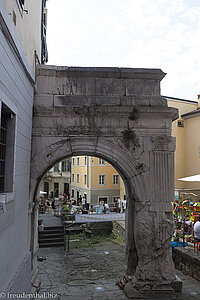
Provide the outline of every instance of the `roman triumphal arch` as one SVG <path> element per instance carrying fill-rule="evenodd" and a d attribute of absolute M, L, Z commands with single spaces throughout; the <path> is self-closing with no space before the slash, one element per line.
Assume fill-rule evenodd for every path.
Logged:
<path fill-rule="evenodd" d="M 175 278 L 175 272 L 171 254 L 170 242 L 173 231 L 173 221 L 171 209 L 171 202 L 174 197 L 174 160 L 175 140 L 171 136 L 171 121 L 177 118 L 177 109 L 167 107 L 167 101 L 160 96 L 160 82 L 165 75 L 160 69 L 93 68 L 60 67 L 54 66 L 39 66 L 37 72 L 37 91 L 35 97 L 33 117 L 32 152 L 31 181 L 32 223 L 31 249 L 34 269 L 34 261 L 36 245 L 35 216 L 39 182 L 48 169 L 63 158 L 78 155 L 90 155 L 103 158 L 111 163 L 121 175 L 125 183 L 128 202 L 126 236 L 127 274 L 135 274 L 135 283 L 138 288 L 142 288 L 147 285 L 154 289 L 165 286 L 169 287 Z"/>

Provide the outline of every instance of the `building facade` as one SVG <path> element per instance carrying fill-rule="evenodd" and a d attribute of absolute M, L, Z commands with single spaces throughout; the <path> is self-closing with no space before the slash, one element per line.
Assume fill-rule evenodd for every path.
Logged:
<path fill-rule="evenodd" d="M 119 197 L 120 193 L 120 177 L 116 170 L 107 162 L 100 158 L 88 156 L 78 156 L 76 157 L 72 157 L 71 181 L 70 188 L 70 195 L 74 200 L 78 200 L 80 196 L 86 198 L 87 202 L 93 205 L 99 204 L 100 200 L 111 204 Z"/>
<path fill-rule="evenodd" d="M 46 1 L 40 0 L 31 0 L 27 1 L 21 0 L 0 0 L 0 112 L 1 132 L 0 155 L 0 253 L 1 260 L 0 267 L 0 290 L 6 292 L 30 292 L 33 273 L 31 266 L 30 242 L 31 236 L 30 232 L 32 204 L 29 200 L 30 168 L 32 126 L 33 104 L 35 85 L 35 69 L 36 63 L 42 55 L 46 57 L 43 62 L 48 58 L 42 50 L 42 26 L 45 26 L 44 22 L 45 6 Z"/>
<path fill-rule="evenodd" d="M 57 164 L 47 172 L 42 181 L 41 184 L 40 190 L 46 193 L 45 195 L 44 193 L 44 198 L 49 198 L 51 197 L 58 198 L 64 194 L 68 195 L 69 193 L 69 188 L 71 177 L 71 160 L 69 159 L 67 160 L 63 160 Z"/>
<path fill-rule="evenodd" d="M 197 102 L 183 99 L 169 97 L 165 97 L 167 100 L 169 108 L 170 107 L 174 107 L 178 109 L 179 113 L 179 118 L 172 123 L 172 136 L 176 137 L 176 141 L 175 162 L 175 188 L 178 189 L 186 188 L 186 186 L 184 182 L 179 180 L 180 178 L 185 177 L 188 172 L 186 168 L 187 162 L 189 160 L 190 160 L 186 150 L 188 143 L 188 137 L 186 136 L 186 132 L 188 129 L 188 123 L 184 117 L 184 115 L 192 111 L 196 110 L 197 106 Z M 194 132 L 191 131 L 191 138 L 194 139 Z M 190 148 L 191 146 L 193 144 L 190 144 Z M 198 127 L 195 129 L 198 130 Z"/>

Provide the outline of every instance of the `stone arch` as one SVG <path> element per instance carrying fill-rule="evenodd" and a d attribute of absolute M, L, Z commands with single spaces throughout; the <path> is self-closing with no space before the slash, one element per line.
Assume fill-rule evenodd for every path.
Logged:
<path fill-rule="evenodd" d="M 40 66 L 37 71 L 37 92 L 35 96 L 33 124 L 30 199 L 30 203 L 37 203 L 37 194 L 39 182 L 47 170 L 62 158 L 79 155 L 89 155 L 103 158 L 112 164 L 120 174 L 125 183 L 129 201 L 127 217 L 127 242 L 126 246 L 127 258 L 127 272 L 135 275 L 135 285 L 140 288 L 146 285 L 150 288 L 166 285 L 170 286 L 175 278 L 175 271 L 172 259 L 170 243 L 173 232 L 173 221 L 171 209 L 171 200 L 174 192 L 173 175 L 173 157 L 176 144 L 171 136 L 171 123 L 177 116 L 177 110 L 168 107 L 165 99 L 160 96 L 160 82 L 165 74 L 160 70 L 106 68 L 74 68 L 50 66 Z M 34 235 L 32 233 L 31 242 L 32 253 L 34 246 Z M 34 233 L 34 224 L 32 224 L 32 232 Z"/>
<path fill-rule="evenodd" d="M 31 179 L 31 198 L 36 197 L 37 189 L 38 184 L 46 172 L 57 162 L 64 158 L 69 157 L 80 155 L 96 156 L 104 159 L 113 165 L 119 173 L 127 186 L 131 179 L 133 183 L 129 189 L 134 196 L 134 200 L 138 197 L 136 195 L 147 197 L 147 184 L 143 173 L 138 172 L 136 168 L 137 164 L 137 160 L 133 160 L 132 156 L 128 155 L 124 156 L 125 149 L 119 147 L 114 141 L 103 138 L 85 137 L 72 137 L 65 139 L 61 139 L 56 142 L 50 144 L 46 144 L 44 148 L 40 148 L 39 152 L 36 156 L 32 158 Z"/>
<path fill-rule="evenodd" d="M 112 140 L 89 137 L 71 137 L 73 138 L 62 139 L 55 143 L 46 145 L 45 147 L 41 149 L 38 155 L 32 159 L 31 182 L 31 194 L 34 202 L 36 205 L 39 197 L 39 185 L 43 176 L 55 163 L 67 157 L 84 155 L 93 156 L 105 159 L 107 161 L 118 171 L 124 182 L 126 189 L 128 204 L 128 213 L 133 217 L 128 218 L 127 225 L 129 228 L 126 239 L 127 240 L 126 245 L 127 271 L 128 274 L 133 274 L 136 268 L 138 259 L 134 233 L 135 232 L 134 227 L 135 201 L 138 201 L 139 197 L 146 192 L 146 182 L 143 173 L 139 174 L 136 168 L 136 161 L 133 160 L 131 156 L 124 156 L 124 149 L 121 148 Z"/>

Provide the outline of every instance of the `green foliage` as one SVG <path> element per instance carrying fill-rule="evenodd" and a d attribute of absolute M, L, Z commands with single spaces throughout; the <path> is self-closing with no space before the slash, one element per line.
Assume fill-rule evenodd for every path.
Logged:
<path fill-rule="evenodd" d="M 71 242 L 70 243 L 70 249 L 89 248 L 91 248 L 95 246 L 101 246 L 110 243 L 120 244 L 124 242 L 125 241 L 119 241 L 118 238 L 116 239 L 113 234 L 107 234 L 109 235 L 101 234 L 97 234 L 89 236 L 88 236 L 84 233 L 78 233 L 76 234 L 72 234 L 70 237 Z M 66 247 L 67 249 L 68 237 L 68 236 L 66 236 Z"/>
<path fill-rule="evenodd" d="M 70 212 L 70 207 L 69 209 L 68 205 L 64 204 L 65 205 L 62 205 L 64 211 L 66 212 Z"/>

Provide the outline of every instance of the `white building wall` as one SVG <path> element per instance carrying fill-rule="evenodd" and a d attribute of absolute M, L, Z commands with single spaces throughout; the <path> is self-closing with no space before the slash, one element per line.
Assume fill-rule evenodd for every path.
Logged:
<path fill-rule="evenodd" d="M 30 166 L 31 143 L 32 121 L 32 112 L 34 89 L 33 85 L 34 81 L 34 76 L 15 32 L 13 24 L 5 8 L 3 1 L 0 0 L 0 17 L 4 24 L 1 21 L 0 32 L 0 103 L 4 102 L 16 115 L 15 155 L 14 160 L 14 175 L 13 192 L 0 194 L 0 201 L 6 199 L 6 211 L 0 211 L 0 287 L 0 291 L 16 291 L 14 292 L 30 291 L 31 285 L 31 258 L 29 250 L 30 246 L 29 221 L 29 188 Z M 10 34 L 12 38 L 12 43 L 9 39 Z M 13 47 L 18 50 L 16 52 Z"/>
<path fill-rule="evenodd" d="M 3 0 L 5 5 L 13 24 L 14 13 L 16 17 L 16 21 L 15 30 L 17 35 L 22 45 L 29 63 L 33 71 L 35 68 L 33 52 L 36 50 L 40 60 L 41 56 L 41 40 L 37 37 L 41 37 L 41 14 L 42 0 L 31 0 L 26 0 L 24 8 L 27 11 L 21 11 L 18 0 Z"/>

